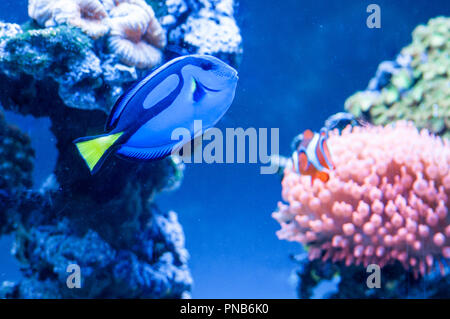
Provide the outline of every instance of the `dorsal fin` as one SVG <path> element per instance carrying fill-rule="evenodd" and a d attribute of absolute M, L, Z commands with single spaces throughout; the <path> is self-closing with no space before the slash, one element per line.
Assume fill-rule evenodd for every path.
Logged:
<path fill-rule="evenodd" d="M 303 139 L 305 140 L 309 139 L 308 140 L 313 138 L 314 137 L 314 133 L 310 130 L 308 129 L 304 131 L 303 135 Z"/>
<path fill-rule="evenodd" d="M 113 129 L 125 107 L 128 103 L 139 90 L 141 88 L 156 74 L 158 70 L 156 70 L 145 77 L 141 80 L 138 80 L 129 87 L 125 92 L 125 93 L 120 96 L 113 107 L 109 115 L 105 128 L 106 131 Z"/>
<path fill-rule="evenodd" d="M 108 131 L 112 130 L 115 126 L 123 111 L 128 103 L 142 87 L 146 84 L 155 76 L 184 57 L 182 56 L 170 61 L 156 69 L 152 71 L 147 75 L 143 78 L 138 80 L 127 89 L 124 94 L 120 96 L 111 110 L 109 115 L 105 126 L 105 130 Z"/>

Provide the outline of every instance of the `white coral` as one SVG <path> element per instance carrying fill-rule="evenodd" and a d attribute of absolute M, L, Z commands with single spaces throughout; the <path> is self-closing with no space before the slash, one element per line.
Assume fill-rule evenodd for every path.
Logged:
<path fill-rule="evenodd" d="M 95 39 L 105 35 L 109 30 L 107 23 L 103 20 L 108 16 L 102 3 L 98 0 L 61 0 L 56 2 L 53 13 L 56 24 L 61 24 L 66 23 L 78 27 L 91 37 Z"/>
<path fill-rule="evenodd" d="M 108 24 L 104 21 L 107 16 L 107 13 L 102 3 L 98 0 L 29 0 L 29 4 L 28 9 L 30 17 L 37 21 L 38 24 L 42 26 L 49 27 L 64 24 L 72 25 L 78 27 L 91 37 L 95 39 L 105 35 L 109 30 Z"/>
<path fill-rule="evenodd" d="M 111 30 L 109 40 L 109 46 L 110 50 L 117 54 L 124 63 L 141 68 L 150 68 L 160 63 L 162 58 L 162 53 L 160 49 L 166 45 L 166 38 L 165 33 L 155 16 L 153 9 L 143 1 L 137 0 L 122 0 L 118 5 L 110 11 L 110 24 Z"/>
<path fill-rule="evenodd" d="M 31 18 L 35 20 L 36 20 L 39 25 L 44 26 L 46 22 L 52 18 L 52 14 L 53 7 L 56 1 L 54 0 L 29 0 L 28 7 L 28 13 Z"/>

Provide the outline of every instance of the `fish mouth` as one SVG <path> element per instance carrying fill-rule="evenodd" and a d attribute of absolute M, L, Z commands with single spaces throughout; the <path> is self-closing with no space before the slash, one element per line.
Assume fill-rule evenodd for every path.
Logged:
<path fill-rule="evenodd" d="M 233 85 L 233 86 L 237 85 L 237 83 L 239 79 L 238 73 L 237 71 L 233 69 L 231 74 L 230 75 L 227 80 L 227 82 L 229 85 Z"/>
<path fill-rule="evenodd" d="M 232 72 L 232 79 L 236 80 L 236 82 L 239 78 L 237 70 L 236 71 L 233 67 Z"/>

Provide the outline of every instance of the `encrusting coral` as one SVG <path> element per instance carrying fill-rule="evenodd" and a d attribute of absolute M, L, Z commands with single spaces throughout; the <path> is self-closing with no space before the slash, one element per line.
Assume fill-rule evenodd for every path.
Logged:
<path fill-rule="evenodd" d="M 383 266 L 397 261 L 417 276 L 426 274 L 437 264 L 444 276 L 444 266 L 441 261 L 450 259 L 450 224 L 448 220 L 448 203 L 450 195 L 450 146 L 446 140 L 432 135 L 425 130 L 419 131 L 410 123 L 399 122 L 384 127 L 378 126 L 357 127 L 344 129 L 341 134 L 336 131 L 331 132 L 328 143 L 336 169 L 330 172 L 330 179 L 326 184 L 316 179 L 312 184 L 310 177 L 298 175 L 290 166 L 285 169 L 282 195 L 287 204 L 280 203 L 278 211 L 272 215 L 283 227 L 277 234 L 279 238 L 303 243 L 309 246 L 309 258 L 344 262 L 348 266 L 353 264 L 366 266 L 373 263 Z"/>
<path fill-rule="evenodd" d="M 345 108 L 356 116 L 365 118 L 375 124 L 386 124 L 396 120 L 404 120 L 413 121 L 417 128 L 425 128 L 436 134 L 450 138 L 450 17 L 439 17 L 430 20 L 427 25 L 420 25 L 414 30 L 412 43 L 403 49 L 395 61 L 386 61 L 380 64 L 376 75 L 370 82 L 367 90 L 356 93 L 345 101 Z"/>

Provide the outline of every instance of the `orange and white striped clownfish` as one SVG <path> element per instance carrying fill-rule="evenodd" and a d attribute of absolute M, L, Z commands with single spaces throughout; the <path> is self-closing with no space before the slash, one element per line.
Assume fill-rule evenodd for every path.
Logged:
<path fill-rule="evenodd" d="M 303 137 L 296 150 L 292 155 L 294 168 L 299 174 L 311 176 L 312 182 L 317 178 L 324 182 L 328 182 L 329 176 L 328 171 L 334 169 L 334 165 L 331 159 L 331 156 L 326 141 L 328 137 L 328 131 L 326 128 L 322 128 L 320 133 L 315 133 L 310 130 L 306 130 L 303 134 Z"/>

